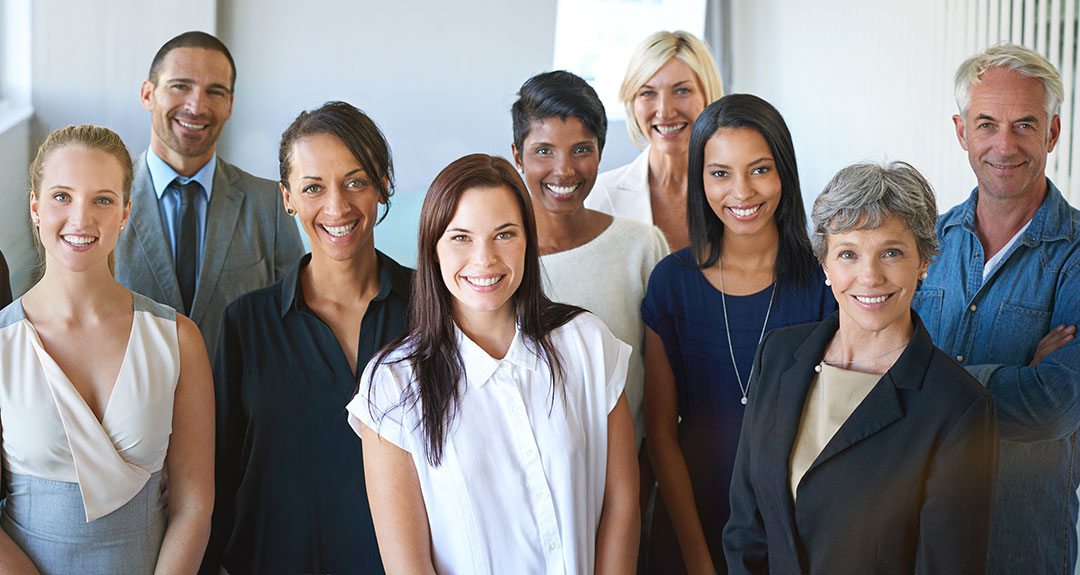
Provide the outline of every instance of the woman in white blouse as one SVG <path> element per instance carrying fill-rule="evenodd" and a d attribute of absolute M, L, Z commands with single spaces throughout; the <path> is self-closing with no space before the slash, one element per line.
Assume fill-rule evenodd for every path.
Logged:
<path fill-rule="evenodd" d="M 696 118 L 706 106 L 724 96 L 721 78 L 715 62 L 706 45 L 690 33 L 661 31 L 651 35 L 638 45 L 631 58 L 618 96 L 626 107 L 626 124 L 635 145 L 645 148 L 634 162 L 599 175 L 592 193 L 584 202 L 587 208 L 656 225 L 663 231 L 672 253 L 690 244 L 686 218 L 688 159 L 690 137 Z"/>
<path fill-rule="evenodd" d="M 213 498 L 213 398 L 209 362 L 200 332 L 191 320 L 120 285 L 112 276 L 112 251 L 129 215 L 132 162 L 121 138 L 105 128 L 85 125 L 59 129 L 46 139 L 30 167 L 30 213 L 45 254 L 45 275 L 25 295 L 0 311 L 0 420 L 2 424 L 4 486 L 6 493 L 0 514 L 0 572 L 105 574 L 194 573 L 198 568 L 208 539 Z M 169 474 L 168 509 L 161 502 L 161 477 Z"/>
<path fill-rule="evenodd" d="M 623 392 L 630 352 L 596 317 L 575 307 L 552 303 L 542 294 L 535 224 L 527 188 L 507 160 L 477 153 L 452 162 L 434 179 L 422 208 L 410 330 L 368 365 L 349 409 L 351 423 L 363 439 L 368 495 L 383 561 L 388 572 L 427 573 L 632 573 L 636 560 L 639 520 L 633 426 Z"/>

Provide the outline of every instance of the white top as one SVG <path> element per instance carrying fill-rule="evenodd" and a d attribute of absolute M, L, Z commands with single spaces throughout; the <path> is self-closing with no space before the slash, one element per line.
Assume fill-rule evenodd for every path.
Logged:
<path fill-rule="evenodd" d="M 599 174 L 591 192 L 584 201 L 585 207 L 615 216 L 630 218 L 652 226 L 653 220 L 649 182 L 649 149 L 647 146 L 633 162 L 618 168 Z"/>
<path fill-rule="evenodd" d="M 638 447 L 645 433 L 643 406 L 644 356 L 644 326 L 641 313 L 641 303 L 646 291 L 650 275 L 655 265 L 669 253 L 668 245 L 662 233 L 657 227 L 617 216 L 604 231 L 590 242 L 573 249 L 546 255 L 540 257 L 544 292 L 553 300 L 585 308 L 602 319 L 616 337 L 632 346 L 625 391 L 633 419 Z"/>
<path fill-rule="evenodd" d="M 601 514 L 606 476 L 608 416 L 622 393 L 631 350 L 591 314 L 582 313 L 551 333 L 552 342 L 561 355 L 565 376 L 561 391 L 552 391 L 549 366 L 536 355 L 517 332 L 504 360 L 495 360 L 458 330 L 458 342 L 466 380 L 459 383 L 460 404 L 447 434 L 441 464 L 434 468 L 427 461 L 419 401 L 403 403 L 403 392 L 414 386 L 411 363 L 382 363 L 373 373 L 373 361 L 365 370 L 357 393 L 347 410 L 388 441 L 410 453 L 417 471 L 431 533 L 434 567 L 439 574 L 588 574 L 594 571 L 596 534 Z M 390 362 L 401 359 L 405 354 L 400 347 L 386 359 Z"/>
<path fill-rule="evenodd" d="M 181 365 L 175 311 L 133 292 L 134 316 L 123 360 L 101 423 L 56 362 L 47 353 L 33 325 L 26 318 L 20 299 L 0 311 L 0 425 L 2 429 L 3 465 L 9 472 L 79 484 L 88 523 L 123 506 L 142 489 L 152 473 L 162 469 L 172 428 L 173 399 Z"/>
<path fill-rule="evenodd" d="M 1006 244 L 991 257 L 984 263 L 983 277 L 984 282 L 991 272 L 1001 261 L 1020 237 L 1028 228 L 1033 220 L 1029 220 Z"/>

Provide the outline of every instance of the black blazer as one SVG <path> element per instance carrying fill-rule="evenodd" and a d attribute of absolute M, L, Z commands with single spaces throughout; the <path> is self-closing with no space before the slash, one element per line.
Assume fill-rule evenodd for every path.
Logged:
<path fill-rule="evenodd" d="M 12 295 L 10 287 L 9 270 L 1 252 L 0 254 L 0 309 L 2 309 L 12 302 Z"/>
<path fill-rule="evenodd" d="M 936 347 L 914 310 L 915 333 L 905 351 L 837 432 L 799 482 L 797 503 L 793 503 L 789 485 L 789 460 L 814 370 L 840 323 L 836 312 L 820 323 L 775 330 L 760 345 L 753 370 L 760 375 L 753 382 L 739 442 L 731 488 L 731 515 L 722 537 L 730 573 L 819 573 L 823 574 L 920 573 L 985 573 L 997 461 L 998 437 L 993 399 L 964 369 Z"/>

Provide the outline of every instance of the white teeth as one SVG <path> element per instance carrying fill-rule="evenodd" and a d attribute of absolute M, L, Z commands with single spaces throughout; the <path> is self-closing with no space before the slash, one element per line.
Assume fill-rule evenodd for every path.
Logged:
<path fill-rule="evenodd" d="M 480 287 L 486 287 L 491 286 L 499 282 L 504 276 L 500 275 L 486 278 L 480 278 L 466 277 L 465 279 L 471 284 Z"/>
<path fill-rule="evenodd" d="M 338 226 L 332 226 L 322 225 L 322 228 L 328 232 L 331 235 L 335 237 L 343 237 L 349 234 L 357 224 L 355 221 L 349 224 Z"/>
<path fill-rule="evenodd" d="M 556 195 L 563 196 L 568 195 L 572 193 L 578 188 L 580 184 L 575 184 L 571 186 L 558 186 L 551 184 L 545 184 L 546 188 L 554 194 Z"/>
<path fill-rule="evenodd" d="M 190 124 L 180 120 L 176 120 L 180 125 L 188 129 L 193 130 L 201 130 L 207 127 L 205 126 L 207 125 Z"/>
<path fill-rule="evenodd" d="M 673 125 L 656 125 L 654 126 L 660 133 L 665 135 L 675 133 L 685 128 L 689 124 L 685 123 Z"/>
<path fill-rule="evenodd" d="M 78 246 L 85 246 L 90 244 L 94 242 L 97 238 L 90 236 L 78 236 L 70 235 L 68 236 L 61 236 L 65 241 L 73 245 Z"/>
<path fill-rule="evenodd" d="M 857 300 L 863 303 L 870 304 L 874 304 L 883 302 L 887 300 L 889 296 L 885 295 L 884 296 L 870 297 L 858 296 L 854 296 Z"/>
<path fill-rule="evenodd" d="M 761 204 L 760 204 L 751 208 L 739 208 L 731 207 L 729 208 L 736 216 L 741 217 L 746 217 L 750 216 L 754 214 L 761 208 Z"/>

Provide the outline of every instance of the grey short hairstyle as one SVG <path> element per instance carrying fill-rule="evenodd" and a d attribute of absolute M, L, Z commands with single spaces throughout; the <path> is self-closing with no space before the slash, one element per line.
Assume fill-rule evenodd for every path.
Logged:
<path fill-rule="evenodd" d="M 920 256 L 928 263 L 939 253 L 935 227 L 938 214 L 934 192 L 930 184 L 918 170 L 906 162 L 894 161 L 885 165 L 870 163 L 859 163 L 840 169 L 815 201 L 811 216 L 813 227 L 811 242 L 814 253 L 820 263 L 825 261 L 828 236 L 853 230 L 875 229 L 883 225 L 890 218 L 897 218 L 905 223 L 915 237 Z"/>
<path fill-rule="evenodd" d="M 650 35 L 636 47 L 628 64 L 625 76 L 620 88 L 619 99 L 625 106 L 627 128 L 635 144 L 643 149 L 648 142 L 634 115 L 633 104 L 638 92 L 664 64 L 674 57 L 682 60 L 696 75 L 704 94 L 706 106 L 719 99 L 724 95 L 721 77 L 716 63 L 707 45 L 691 33 L 679 30 L 675 31 L 659 31 Z"/>
<path fill-rule="evenodd" d="M 980 76 L 987 70 L 994 67 L 1003 67 L 1017 72 L 1027 77 L 1041 80 L 1044 86 L 1045 98 L 1045 109 L 1049 118 L 1059 113 L 1064 97 L 1064 88 L 1058 71 L 1046 58 L 1031 49 L 1011 43 L 999 43 L 970 58 L 960 65 L 955 77 L 955 99 L 961 116 L 966 115 L 971 101 L 971 86 L 981 81 Z"/>

